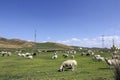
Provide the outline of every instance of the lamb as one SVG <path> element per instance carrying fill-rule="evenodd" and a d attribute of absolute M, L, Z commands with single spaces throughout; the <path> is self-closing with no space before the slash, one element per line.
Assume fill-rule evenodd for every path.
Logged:
<path fill-rule="evenodd" d="M 59 73 L 60 72 L 70 69 L 73 71 L 74 71 L 74 67 L 77 66 L 77 61 L 75 60 L 67 60 L 65 61 L 61 64 L 59 71 L 58 69 Z"/>

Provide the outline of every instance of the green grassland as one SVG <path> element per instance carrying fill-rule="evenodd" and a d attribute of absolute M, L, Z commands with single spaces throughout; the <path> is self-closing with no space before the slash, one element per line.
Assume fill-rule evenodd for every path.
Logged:
<path fill-rule="evenodd" d="M 10 56 L 0 57 L 0 80 L 114 80 L 113 78 L 114 74 L 113 73 L 113 69 L 109 69 L 109 66 L 104 62 L 97 62 L 92 60 L 92 56 L 81 56 L 80 53 L 82 52 L 77 52 L 77 54 L 75 54 L 75 58 L 74 58 L 78 63 L 78 64 L 74 71 L 68 70 L 70 71 L 59 72 L 57 71 L 59 68 L 62 62 L 66 60 L 71 59 L 70 56 L 67 58 L 63 58 L 62 55 L 63 54 L 62 52 L 58 52 L 58 59 L 51 59 L 53 52 L 41 52 L 43 53 L 38 53 L 33 59 L 29 59 L 22 57 L 16 55 L 18 54 L 14 53 Z M 106 57 L 110 55 L 109 54 L 108 52 L 103 52 L 105 53 L 101 53 L 101 55 Z"/>

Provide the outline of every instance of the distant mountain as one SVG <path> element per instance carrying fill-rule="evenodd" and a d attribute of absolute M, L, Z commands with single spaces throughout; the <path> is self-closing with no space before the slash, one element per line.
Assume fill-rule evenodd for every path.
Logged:
<path fill-rule="evenodd" d="M 29 42 L 29 41 L 17 39 L 8 39 L 1 37 L 0 38 L 0 48 L 34 48 L 35 47 L 41 49 L 72 49 L 75 47 L 65 45 L 63 44 L 50 42 L 42 43 Z"/>

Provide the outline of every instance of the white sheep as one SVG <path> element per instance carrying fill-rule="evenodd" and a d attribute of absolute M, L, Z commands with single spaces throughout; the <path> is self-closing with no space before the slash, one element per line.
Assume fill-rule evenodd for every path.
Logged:
<path fill-rule="evenodd" d="M 32 59 L 33 59 L 33 56 L 31 55 L 30 55 L 25 58 Z"/>
<path fill-rule="evenodd" d="M 19 56 L 22 56 L 22 54 L 20 53 L 16 54 Z"/>
<path fill-rule="evenodd" d="M 68 57 L 68 54 L 63 54 L 63 57 L 66 58 Z"/>
<path fill-rule="evenodd" d="M 119 59 L 120 57 L 120 55 L 112 54 L 112 59 Z"/>
<path fill-rule="evenodd" d="M 1 52 L 2 56 L 8 55 L 6 56 L 11 56 L 11 52 L 3 51 Z"/>
<path fill-rule="evenodd" d="M 57 59 L 58 57 L 58 55 L 56 54 L 52 56 L 52 59 Z"/>
<path fill-rule="evenodd" d="M 7 52 L 7 56 L 11 56 L 12 55 L 11 52 Z"/>
<path fill-rule="evenodd" d="M 22 57 L 26 57 L 26 54 L 22 53 L 21 55 Z"/>
<path fill-rule="evenodd" d="M 67 60 L 65 61 L 61 64 L 59 71 L 58 69 L 59 73 L 60 72 L 64 71 L 68 69 L 72 69 L 70 70 L 74 71 L 74 67 L 77 66 L 77 61 L 75 60 Z"/>
<path fill-rule="evenodd" d="M 74 55 L 71 55 L 72 60 L 74 57 Z"/>
<path fill-rule="evenodd" d="M 33 54 L 29 53 L 25 53 L 26 56 L 31 56 Z"/>
<path fill-rule="evenodd" d="M 7 51 L 2 51 L 1 54 L 3 58 L 7 53 Z"/>
<path fill-rule="evenodd" d="M 114 66 L 120 64 L 120 60 L 116 59 L 113 59 L 105 58 L 106 63 L 110 66 Z"/>
<path fill-rule="evenodd" d="M 93 59 L 97 61 L 104 61 L 104 57 L 101 57 L 101 55 L 94 55 Z"/>

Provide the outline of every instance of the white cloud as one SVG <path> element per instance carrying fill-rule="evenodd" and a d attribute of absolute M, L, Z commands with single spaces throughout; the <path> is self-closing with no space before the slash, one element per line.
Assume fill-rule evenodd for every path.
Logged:
<path fill-rule="evenodd" d="M 80 39 L 76 38 L 72 38 L 71 41 L 80 41 Z"/>
<path fill-rule="evenodd" d="M 81 40 L 88 41 L 88 40 L 89 39 L 85 38 Z"/>
<path fill-rule="evenodd" d="M 47 41 L 41 41 L 44 42 L 49 42 Z"/>
<path fill-rule="evenodd" d="M 65 40 L 60 40 L 55 42 L 66 44 L 69 45 L 73 45 L 87 47 L 102 47 L 102 41 L 103 37 L 97 37 L 93 38 L 85 38 L 81 39 L 77 38 L 73 38 Z M 104 47 L 111 47 L 112 45 L 112 41 L 114 38 L 115 44 L 116 46 L 120 46 L 120 36 L 114 35 L 116 36 L 104 36 Z"/>

